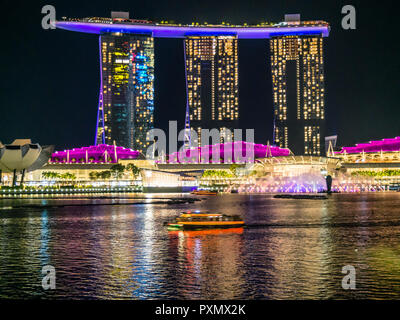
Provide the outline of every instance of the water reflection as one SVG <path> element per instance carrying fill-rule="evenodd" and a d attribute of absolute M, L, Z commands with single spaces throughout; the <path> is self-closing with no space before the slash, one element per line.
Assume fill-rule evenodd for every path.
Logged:
<path fill-rule="evenodd" d="M 185 289 L 180 292 L 181 298 L 190 299 L 196 298 L 200 299 L 205 295 L 212 299 L 219 299 L 224 298 L 229 299 L 235 297 L 243 284 L 243 272 L 238 268 L 243 242 L 243 228 L 234 228 L 236 229 L 218 230 L 190 231 L 169 231 L 169 244 L 170 252 L 176 256 L 178 262 L 175 266 L 174 273 L 179 275 L 176 279 L 178 287 L 181 287 Z M 195 292 L 188 290 L 184 287 L 194 288 Z"/>
<path fill-rule="evenodd" d="M 50 232 L 49 227 L 48 214 L 47 210 L 43 210 L 41 218 L 41 236 L 40 241 L 41 239 L 40 254 L 40 258 L 42 267 L 48 265 L 50 265 L 49 253 L 49 249 L 48 244 L 49 246 Z"/>

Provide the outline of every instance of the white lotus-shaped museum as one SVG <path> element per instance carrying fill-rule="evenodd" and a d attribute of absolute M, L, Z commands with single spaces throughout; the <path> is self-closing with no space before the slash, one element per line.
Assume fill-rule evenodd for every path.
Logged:
<path fill-rule="evenodd" d="M 1 173 L 13 172 L 13 185 L 15 185 L 17 173 L 22 173 L 21 184 L 22 182 L 25 171 L 30 171 L 42 166 L 47 162 L 52 152 L 53 146 L 44 149 L 38 144 L 32 143 L 30 139 L 16 139 L 12 144 L 3 145 L 0 141 L 0 183 L 1 181 Z"/>
<path fill-rule="evenodd" d="M 39 144 L 32 144 L 30 139 L 16 139 L 12 144 L 6 145 L 0 145 L 0 170 L 6 172 L 21 171 L 30 167 L 38 158 L 40 154 L 42 149 Z"/>

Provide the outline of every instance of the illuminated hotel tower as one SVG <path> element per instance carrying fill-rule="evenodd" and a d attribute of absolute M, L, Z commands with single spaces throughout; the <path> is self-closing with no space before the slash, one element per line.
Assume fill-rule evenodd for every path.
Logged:
<path fill-rule="evenodd" d="M 270 39 L 271 53 L 273 94 L 274 117 L 274 143 L 281 147 L 288 148 L 296 155 L 325 155 L 324 142 L 325 120 L 323 50 L 323 35 L 308 35 L 294 36 L 288 35 L 286 36 L 275 36 Z"/>
<path fill-rule="evenodd" d="M 154 94 L 154 42 L 153 37 L 146 35 L 138 35 L 126 33 L 102 33 L 100 37 L 101 83 L 98 112 L 96 144 L 113 144 L 115 140 L 116 145 L 126 147 L 146 153 L 147 148 L 151 142 L 146 142 L 146 133 L 153 128 Z"/>
<path fill-rule="evenodd" d="M 233 135 L 233 129 L 237 128 L 239 116 L 238 97 L 238 41 L 236 36 L 187 36 L 184 42 L 186 74 L 187 98 L 191 128 L 198 133 L 200 146 L 200 133 L 201 129 L 210 129 L 215 128 L 221 130 L 221 141 L 228 141 L 229 137 L 224 135 L 225 129 L 230 129 Z"/>

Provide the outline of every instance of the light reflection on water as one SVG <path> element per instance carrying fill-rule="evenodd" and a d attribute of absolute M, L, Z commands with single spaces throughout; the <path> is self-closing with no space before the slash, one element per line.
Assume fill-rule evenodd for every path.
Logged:
<path fill-rule="evenodd" d="M 188 205 L 175 205 L 159 204 L 32 208 L 20 208 L 0 211 L 0 298 L 46 298 L 157 299 L 296 299 L 400 298 L 400 193 L 381 194 L 334 194 L 327 200 L 307 200 L 273 199 L 271 195 L 222 195 Z M 247 224 L 263 224 L 257 228 L 182 232 L 167 232 L 162 222 L 188 208 L 244 215 Z M 356 291 L 346 291 L 341 288 L 342 267 L 348 264 L 355 265 L 357 272 Z M 41 287 L 41 268 L 48 263 L 56 268 L 56 290 L 44 291 Z M 120 201 L 117 199 L 47 199 L 47 204 L 106 203 Z M 42 204 L 42 199 L 1 200 L 0 206 Z"/>

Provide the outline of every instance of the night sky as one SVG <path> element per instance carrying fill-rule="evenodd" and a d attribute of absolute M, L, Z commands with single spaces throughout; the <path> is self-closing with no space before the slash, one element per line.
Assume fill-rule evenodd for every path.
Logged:
<path fill-rule="evenodd" d="M 53 144 L 59 149 L 93 144 L 95 131 L 99 86 L 98 36 L 61 30 L 42 30 L 41 25 L 41 7 L 47 4 L 55 5 L 58 17 L 86 17 L 93 16 L 110 17 L 110 11 L 129 11 L 131 17 L 155 20 L 166 20 L 184 23 L 199 22 L 218 23 L 222 21 L 238 24 L 246 22 L 250 24 L 266 21 L 282 21 L 285 13 L 300 13 L 303 20 L 325 20 L 331 24 L 331 34 L 325 41 L 325 76 L 328 134 L 338 134 L 338 145 L 347 145 L 374 139 L 389 138 L 400 135 L 400 111 L 398 100 L 400 89 L 399 65 L 398 16 L 394 1 L 338 1 L 334 0 L 272 1 L 220 1 L 214 0 L 154 1 L 101 1 L 16 1 L 2 0 L 2 29 L 0 58 L 0 142 L 10 143 L 16 138 L 29 138 L 42 145 Z M 265 143 L 272 138 L 272 89 L 270 72 L 269 45 L 267 40 L 240 40 L 239 45 L 239 86 L 240 124 L 242 128 L 255 128 L 256 142 Z M 183 46 L 183 39 L 155 39 L 155 127 L 167 129 L 169 120 L 177 120 L 179 125 L 183 127 L 185 112 L 185 90 Z M 357 12 L 357 30 L 343 30 L 341 26 L 341 8 L 347 4 L 355 5 Z"/>

